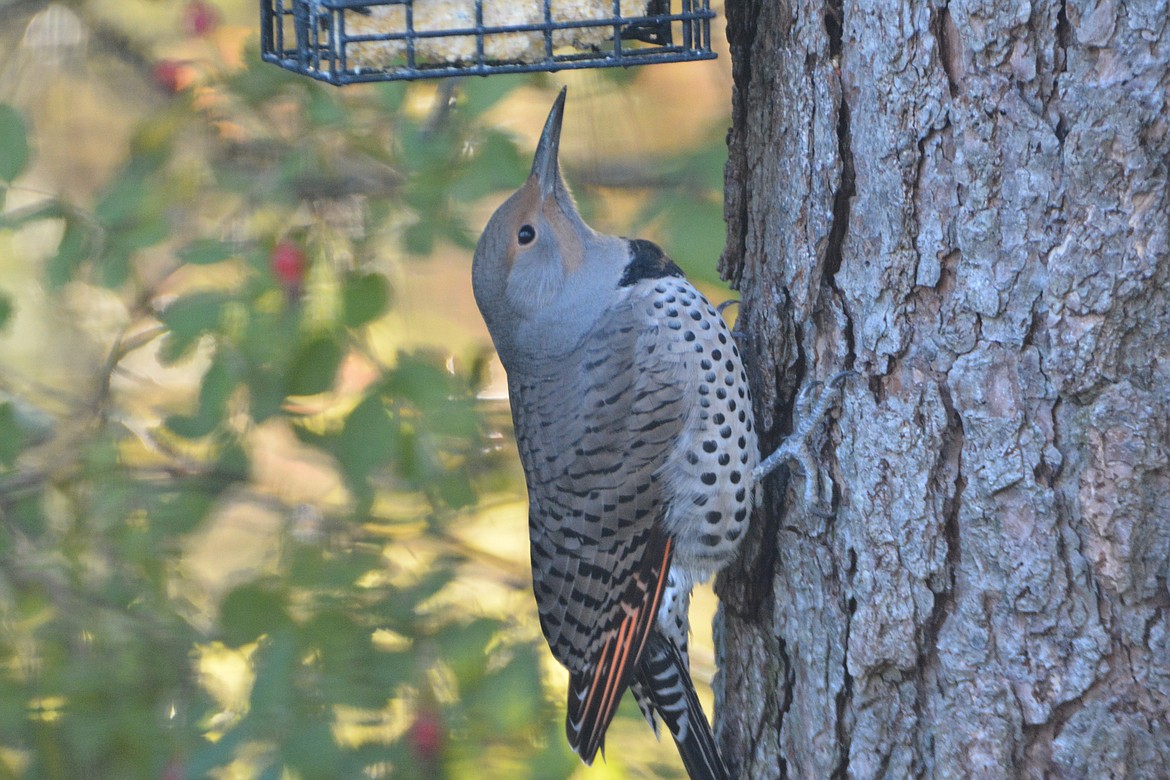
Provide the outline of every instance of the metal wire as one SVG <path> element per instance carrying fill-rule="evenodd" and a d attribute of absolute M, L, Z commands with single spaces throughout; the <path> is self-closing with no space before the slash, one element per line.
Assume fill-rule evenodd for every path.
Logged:
<path fill-rule="evenodd" d="M 454 0 L 261 0 L 261 46 L 263 59 L 286 69 L 337 85 L 351 83 L 612 67 L 713 59 L 709 24 L 714 15 L 707 0 L 673 0 L 655 0 L 625 0 L 626 7 L 637 6 L 636 13 L 622 14 L 622 0 L 612 0 L 612 15 L 602 18 L 574 19 L 556 18 L 550 0 L 531 0 L 534 9 L 543 10 L 543 21 L 493 26 L 484 24 L 484 0 L 474 0 L 474 24 L 453 29 L 416 29 L 416 5 L 434 4 L 431 9 Z M 489 57 L 490 44 L 506 34 L 517 40 L 519 33 L 544 39 L 539 51 L 510 59 Z M 586 48 L 554 43 L 558 31 L 564 40 L 574 36 L 592 41 Z M 402 23 L 394 30 L 390 12 L 376 10 L 398 8 Z M 525 0 L 485 0 L 516 6 Z M 474 53 L 464 50 L 474 42 Z"/>

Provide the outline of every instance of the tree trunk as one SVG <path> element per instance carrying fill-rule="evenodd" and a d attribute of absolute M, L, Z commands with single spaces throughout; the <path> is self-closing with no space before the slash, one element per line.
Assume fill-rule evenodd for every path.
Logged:
<path fill-rule="evenodd" d="M 815 515 L 800 503 L 801 477 L 770 477 L 741 558 L 716 584 L 724 604 L 717 629 L 722 671 L 717 683 L 720 741 L 740 778 L 1013 777 L 1129 778 L 1170 776 L 1170 200 L 1166 178 L 1170 151 L 1170 11 L 1165 0 L 830 2 L 728 0 L 727 15 L 735 84 L 725 198 L 729 233 L 722 271 L 742 292 L 741 316 L 765 452 L 789 430 L 795 390 L 843 368 L 856 370 L 821 457 L 835 485 L 833 516 Z"/>

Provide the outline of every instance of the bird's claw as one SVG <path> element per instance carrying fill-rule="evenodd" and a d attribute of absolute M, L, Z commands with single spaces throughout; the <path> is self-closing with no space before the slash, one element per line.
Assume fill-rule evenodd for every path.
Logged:
<path fill-rule="evenodd" d="M 737 299 L 732 298 L 725 300 L 717 305 L 716 308 L 717 313 L 722 316 L 725 310 L 731 306 L 737 305 L 741 302 Z"/>
<path fill-rule="evenodd" d="M 752 473 L 757 484 L 783 462 L 794 462 L 804 477 L 803 502 L 806 508 L 815 515 L 826 517 L 832 516 L 832 482 L 820 469 L 815 455 L 822 447 L 827 430 L 824 423 L 830 410 L 840 402 L 844 381 L 858 372 L 849 370 L 836 373 L 825 382 L 812 382 L 797 395 L 794 412 L 794 430 L 775 451 L 761 462 Z"/>

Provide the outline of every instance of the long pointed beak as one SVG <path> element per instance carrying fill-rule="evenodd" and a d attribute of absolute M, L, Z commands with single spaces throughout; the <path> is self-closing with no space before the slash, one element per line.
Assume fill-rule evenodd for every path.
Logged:
<path fill-rule="evenodd" d="M 561 131 L 567 87 L 563 87 L 555 101 L 550 111 L 535 153 L 531 176 L 536 176 L 542 199 L 552 195 L 559 179 L 559 139 Z"/>

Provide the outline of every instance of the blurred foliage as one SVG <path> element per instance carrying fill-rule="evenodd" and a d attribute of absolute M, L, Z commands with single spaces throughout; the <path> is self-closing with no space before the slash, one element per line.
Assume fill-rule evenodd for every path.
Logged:
<path fill-rule="evenodd" d="M 486 380 L 486 353 L 452 357 L 423 350 L 382 356 L 370 335 L 395 304 L 395 291 L 376 255 L 389 241 L 407 255 L 425 255 L 442 244 L 473 249 L 475 204 L 513 189 L 528 173 L 528 154 L 484 115 L 530 78 L 477 79 L 425 101 L 434 86 L 385 85 L 338 91 L 261 63 L 250 49 L 239 66 L 142 59 L 163 99 L 137 120 L 126 159 L 91 204 L 44 191 L 11 205 L 39 149 L 32 120 L 0 102 L 0 240 L 41 228 L 54 238 L 40 273 L 51 300 L 79 290 L 117 297 L 129 314 L 91 386 L 71 389 L 67 402 L 43 403 L 0 376 L 0 778 L 118 778 L 569 777 L 579 765 L 563 738 L 563 705 L 541 671 L 547 653 L 537 632 L 509 614 L 478 614 L 451 592 L 458 577 L 477 557 L 453 530 L 489 494 L 518 493 L 507 413 L 477 401 Z M 651 197 L 634 222 L 676 232 L 683 259 L 709 268 L 722 246 L 717 188 L 723 158 L 708 145 L 663 167 L 690 185 Z M 266 488 L 257 476 L 267 431 L 280 430 L 339 476 L 332 499 L 318 505 L 288 500 Z M 142 351 L 152 352 L 161 369 L 188 367 L 198 386 L 189 403 L 145 423 L 115 386 Z M 214 588 L 198 581 L 190 561 L 208 531 L 243 517 L 266 529 L 264 556 Z M 0 291 L 0 334 L 22 304 Z M 190 34 L 204 34 L 216 17 L 199 16 Z"/>

